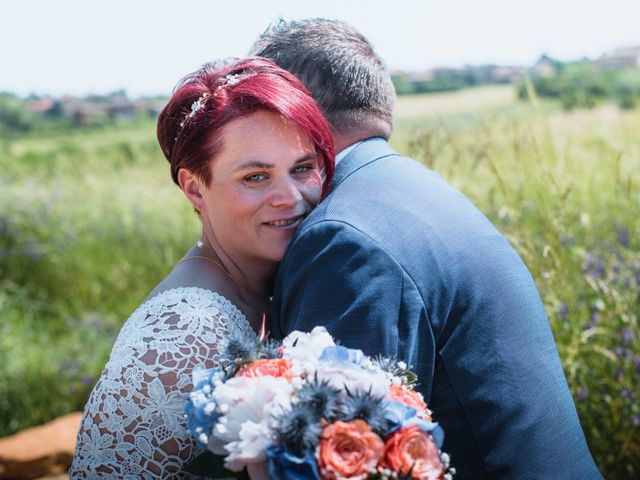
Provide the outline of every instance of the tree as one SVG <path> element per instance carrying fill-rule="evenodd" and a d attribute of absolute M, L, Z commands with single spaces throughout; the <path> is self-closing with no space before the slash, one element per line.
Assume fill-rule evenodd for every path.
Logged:
<path fill-rule="evenodd" d="M 22 100 L 16 96 L 6 92 L 0 92 L 0 129 L 7 132 L 28 132 L 34 127 L 34 120 L 32 116 L 27 110 Z"/>

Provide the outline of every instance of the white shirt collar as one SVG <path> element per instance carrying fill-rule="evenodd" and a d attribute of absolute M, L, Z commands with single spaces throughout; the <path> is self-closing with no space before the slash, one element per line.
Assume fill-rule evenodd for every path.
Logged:
<path fill-rule="evenodd" d="M 335 155 L 335 165 L 336 165 L 344 158 L 357 146 L 365 140 L 362 140 L 348 146 Z"/>

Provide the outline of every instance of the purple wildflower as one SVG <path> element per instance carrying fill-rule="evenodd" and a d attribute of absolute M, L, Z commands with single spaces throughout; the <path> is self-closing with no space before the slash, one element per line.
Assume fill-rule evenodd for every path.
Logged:
<path fill-rule="evenodd" d="M 591 277 L 595 279 L 601 279 L 606 277 L 606 267 L 604 258 L 600 255 L 598 255 L 591 253 L 587 253 L 586 261 L 583 267 L 583 271 Z"/>
<path fill-rule="evenodd" d="M 635 426 L 640 426 L 640 416 L 636 415 L 632 418 L 632 424 Z"/>
<path fill-rule="evenodd" d="M 588 395 L 588 390 L 586 386 L 585 385 L 581 385 L 578 392 L 578 396 L 577 397 L 579 401 L 583 401 L 587 399 Z"/>
<path fill-rule="evenodd" d="M 4 238 L 8 238 L 9 236 L 9 222 L 8 218 L 2 217 L 0 217 L 0 237 Z"/>
<path fill-rule="evenodd" d="M 78 363 L 73 360 L 69 359 L 60 363 L 58 367 L 58 372 L 61 374 L 73 372 L 76 372 L 78 369 Z"/>
<path fill-rule="evenodd" d="M 622 226 L 618 226 L 616 230 L 618 242 L 624 247 L 627 248 L 629 247 L 629 231 L 626 227 Z"/>
<path fill-rule="evenodd" d="M 563 322 L 566 322 L 567 320 L 568 307 L 567 307 L 566 303 L 562 302 L 560 306 L 560 316 Z"/>
<path fill-rule="evenodd" d="M 587 330 L 595 328 L 596 325 L 600 319 L 600 315 L 598 311 L 594 309 L 592 311 L 591 317 L 589 322 L 582 327 L 586 330 Z"/>
<path fill-rule="evenodd" d="M 626 387 L 622 389 L 622 395 L 629 403 L 633 402 L 634 397 L 630 390 Z"/>
<path fill-rule="evenodd" d="M 637 356 L 633 356 L 632 361 L 635 367 L 637 373 L 640 373 L 640 360 Z"/>
<path fill-rule="evenodd" d="M 42 258 L 42 254 L 39 248 L 33 244 L 28 244 L 23 247 L 23 252 L 22 250 L 23 255 L 33 261 L 38 261 Z"/>
<path fill-rule="evenodd" d="M 81 375 L 80 380 L 81 384 L 86 387 L 94 385 L 96 381 L 96 377 L 92 375 Z"/>
<path fill-rule="evenodd" d="M 91 323 L 92 327 L 96 329 L 100 329 L 103 325 L 104 324 L 104 320 L 101 316 L 97 314 L 93 314 L 91 317 Z"/>

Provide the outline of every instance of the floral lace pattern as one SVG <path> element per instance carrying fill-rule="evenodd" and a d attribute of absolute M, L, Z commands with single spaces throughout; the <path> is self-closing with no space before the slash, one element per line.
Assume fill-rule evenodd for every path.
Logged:
<path fill-rule="evenodd" d="M 219 346 L 231 336 L 256 336 L 246 318 L 232 303 L 217 293 L 196 287 L 187 287 L 164 291 L 145 302 L 128 319 L 117 338 L 108 362 L 87 403 L 78 435 L 74 460 L 70 473 L 71 478 L 113 478 L 124 479 L 157 478 L 170 479 L 185 478 L 179 472 L 183 465 L 199 452 L 192 441 L 183 417 L 184 395 L 192 389 L 192 370 L 197 367 L 211 368 L 217 363 Z"/>

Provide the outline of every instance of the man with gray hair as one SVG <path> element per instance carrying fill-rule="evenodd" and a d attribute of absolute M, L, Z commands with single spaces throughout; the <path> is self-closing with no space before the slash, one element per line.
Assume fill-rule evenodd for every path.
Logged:
<path fill-rule="evenodd" d="M 299 77 L 316 98 L 332 126 L 337 151 L 335 175 L 329 196 L 306 219 L 292 240 L 280 268 L 274 291 L 272 333 L 280 338 L 293 330 L 310 331 L 315 325 L 323 325 L 346 346 L 362 349 L 366 354 L 396 357 L 412 366 L 420 381 L 419 389 L 445 431 L 444 451 L 450 452 L 459 479 L 508 478 L 518 479 L 601 478 L 586 444 L 539 295 L 529 271 L 508 242 L 469 200 L 424 166 L 393 151 L 387 141 L 391 133 L 395 94 L 388 70 L 365 37 L 345 22 L 321 19 L 280 22 L 267 30 L 252 47 L 251 54 L 267 57 Z"/>

